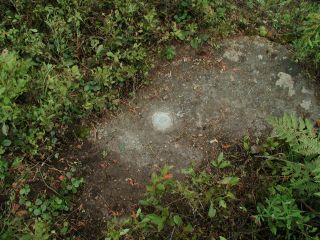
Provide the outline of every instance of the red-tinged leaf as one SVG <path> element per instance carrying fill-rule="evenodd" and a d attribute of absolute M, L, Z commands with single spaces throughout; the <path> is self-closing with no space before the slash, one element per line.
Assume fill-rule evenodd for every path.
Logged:
<path fill-rule="evenodd" d="M 20 207 L 20 205 L 16 203 L 13 203 L 11 207 L 12 212 L 15 213 Z"/>
<path fill-rule="evenodd" d="M 231 147 L 233 145 L 227 144 L 223 144 L 222 147 L 223 149 L 227 149 Z"/>
<path fill-rule="evenodd" d="M 169 173 L 163 176 L 164 181 L 165 180 L 168 180 L 173 178 L 173 174 Z"/>

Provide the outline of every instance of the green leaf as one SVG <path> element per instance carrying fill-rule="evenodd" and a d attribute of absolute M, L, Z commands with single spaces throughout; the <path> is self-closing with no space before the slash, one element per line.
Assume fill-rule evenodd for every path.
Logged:
<path fill-rule="evenodd" d="M 3 103 L 7 105 L 9 105 L 11 102 L 10 98 L 6 97 L 3 98 Z"/>
<path fill-rule="evenodd" d="M 161 183 L 157 184 L 157 189 L 161 191 L 164 191 L 165 189 L 165 185 Z"/>
<path fill-rule="evenodd" d="M 2 141 L 2 145 L 5 147 L 9 147 L 11 144 L 12 143 L 11 140 L 7 139 L 5 139 Z"/>
<path fill-rule="evenodd" d="M 34 215 L 39 216 L 41 214 L 41 210 L 38 208 L 37 208 L 33 211 Z"/>
<path fill-rule="evenodd" d="M 260 26 L 259 30 L 259 34 L 262 38 L 263 37 L 267 36 L 268 32 L 268 31 L 265 26 Z"/>
<path fill-rule="evenodd" d="M 320 197 L 320 192 L 317 192 L 313 194 L 316 195 L 314 196 Z"/>
<path fill-rule="evenodd" d="M 175 36 L 180 40 L 185 40 L 186 37 L 186 33 L 185 32 L 180 30 L 176 30 L 174 33 Z"/>
<path fill-rule="evenodd" d="M 197 49 L 198 49 L 201 43 L 201 40 L 198 38 L 193 38 L 190 42 L 190 43 L 192 47 L 192 48 Z"/>
<path fill-rule="evenodd" d="M 220 163 L 224 160 L 224 156 L 223 152 L 221 152 L 218 157 L 217 160 L 218 163 Z"/>
<path fill-rule="evenodd" d="M 33 239 L 36 240 L 48 240 L 50 237 L 48 226 L 43 222 L 39 221 L 36 221 L 35 224 L 34 229 L 35 233 Z"/>
<path fill-rule="evenodd" d="M 36 198 L 35 205 L 39 205 L 38 206 L 42 204 L 42 200 L 38 198 L 37 200 Z"/>
<path fill-rule="evenodd" d="M 219 206 L 223 208 L 227 208 L 226 202 L 222 199 L 220 199 L 219 204 Z"/>
<path fill-rule="evenodd" d="M 183 222 L 180 216 L 179 215 L 175 215 L 173 218 L 174 223 L 179 226 L 183 224 Z"/>
<path fill-rule="evenodd" d="M 16 168 L 20 166 L 23 159 L 24 158 L 16 157 L 13 162 L 12 164 L 12 168 Z"/>
<path fill-rule="evenodd" d="M 224 162 L 223 160 L 219 166 L 220 169 L 222 169 L 230 166 L 231 165 L 230 161 L 228 161 L 224 160 Z"/>
<path fill-rule="evenodd" d="M 61 205 L 63 201 L 63 200 L 57 197 L 55 200 L 55 202 L 59 205 Z"/>
<path fill-rule="evenodd" d="M 136 213 L 136 217 L 140 216 L 141 212 L 142 212 L 141 208 L 139 208 Z"/>
<path fill-rule="evenodd" d="M 176 54 L 175 49 L 175 47 L 174 46 L 170 46 L 166 48 L 165 51 L 165 56 L 167 60 L 173 60 Z"/>
<path fill-rule="evenodd" d="M 235 199 L 235 195 L 231 192 L 228 192 L 226 196 L 227 197 L 234 200 Z"/>
<path fill-rule="evenodd" d="M 182 229 L 186 232 L 190 232 L 189 233 L 193 231 L 193 228 L 191 224 L 188 224 L 187 226 Z"/>
<path fill-rule="evenodd" d="M 277 231 L 277 230 L 276 226 L 272 225 L 270 230 L 272 230 L 270 231 L 274 234 L 272 235 L 276 235 Z"/>
<path fill-rule="evenodd" d="M 99 45 L 97 49 L 96 50 L 96 54 L 99 55 L 102 51 L 104 48 L 104 46 L 103 45 Z"/>
<path fill-rule="evenodd" d="M 3 124 L 2 127 L 2 132 L 6 137 L 8 135 L 9 127 L 5 124 Z"/>
<path fill-rule="evenodd" d="M 20 189 L 19 193 L 22 195 L 26 195 L 30 192 L 30 188 L 29 185 L 25 185 L 24 187 Z"/>
<path fill-rule="evenodd" d="M 153 224 L 157 225 L 158 231 L 159 232 L 163 229 L 164 223 L 164 219 L 159 216 L 156 214 L 150 214 L 146 216 L 146 219 L 149 219 Z"/>
<path fill-rule="evenodd" d="M 238 181 L 239 183 L 240 178 L 238 177 L 226 177 L 220 181 L 218 182 L 221 184 L 228 185 L 232 186 L 237 185 Z"/>
<path fill-rule="evenodd" d="M 217 212 L 215 208 L 213 207 L 213 203 L 211 202 L 208 213 L 208 215 L 210 218 L 214 218 L 216 216 L 216 212 Z"/>
<path fill-rule="evenodd" d="M 126 228 L 128 229 L 124 229 L 120 231 L 120 236 L 123 236 L 127 234 L 130 230 L 131 229 Z"/>

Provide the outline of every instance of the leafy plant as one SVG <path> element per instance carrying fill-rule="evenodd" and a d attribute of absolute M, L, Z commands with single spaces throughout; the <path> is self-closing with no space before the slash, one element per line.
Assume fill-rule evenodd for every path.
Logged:
<path fill-rule="evenodd" d="M 265 26 L 260 26 L 259 29 L 259 34 L 262 38 L 263 37 L 267 36 L 268 32 L 268 31 Z"/>
<path fill-rule="evenodd" d="M 175 47 L 173 46 L 168 46 L 165 50 L 165 52 L 164 53 L 167 60 L 173 60 L 176 54 Z"/>
<path fill-rule="evenodd" d="M 319 226 L 312 224 L 312 221 L 320 211 L 320 180 L 320 139 L 319 135 L 313 127 L 311 121 L 298 118 L 293 115 L 286 114 L 281 118 L 272 118 L 268 121 L 274 126 L 272 137 L 282 142 L 287 149 L 284 153 L 275 157 L 272 155 L 267 157 L 267 163 L 273 175 L 279 177 L 272 183 L 271 196 L 266 199 L 266 204 L 258 206 L 258 213 L 257 217 L 258 221 L 263 220 L 267 221 L 270 228 L 273 234 L 277 234 L 279 228 L 284 231 L 287 239 L 294 235 L 301 234 L 301 236 L 312 236 Z"/>
<path fill-rule="evenodd" d="M 319 137 L 310 120 L 306 119 L 298 118 L 293 115 L 286 114 L 281 118 L 269 118 L 269 123 L 273 126 L 273 130 L 272 137 L 285 141 L 289 145 L 290 149 L 289 150 L 294 153 L 304 156 L 309 157 L 316 157 L 320 155 Z"/>
<path fill-rule="evenodd" d="M 235 200 L 233 189 L 238 185 L 239 181 L 238 177 L 227 175 L 217 179 L 214 174 L 204 171 L 196 172 L 194 166 L 183 171 L 189 181 L 181 181 L 174 179 L 169 167 L 166 166 L 161 169 L 159 174 L 153 174 L 150 183 L 147 187 L 147 191 L 143 200 L 140 201 L 140 208 L 128 219 L 121 221 L 114 219 L 113 222 L 108 224 L 107 239 L 113 240 L 125 238 L 142 239 L 151 237 L 154 239 L 163 239 L 164 236 L 171 237 L 175 239 L 188 239 L 207 238 L 214 235 L 217 230 L 214 226 L 215 222 L 223 221 L 223 217 L 228 211 L 228 204 Z M 212 161 L 212 166 L 216 166 L 219 169 L 230 167 L 230 162 L 224 159 L 221 153 L 216 161 Z M 208 225 L 212 227 L 207 229 L 202 228 Z M 220 239 L 224 239 L 221 235 Z"/>
<path fill-rule="evenodd" d="M 306 227 L 308 227 L 307 223 L 310 221 L 310 217 L 306 216 L 304 212 L 300 209 L 298 207 L 293 197 L 289 195 L 285 194 L 276 194 L 266 199 L 265 205 L 261 205 L 257 207 L 258 213 L 256 216 L 256 222 L 261 225 L 261 221 L 267 221 L 271 231 L 275 236 L 278 232 L 278 229 L 286 229 L 286 238 L 289 239 L 294 235 L 291 231 L 294 231 L 298 229 L 301 231 L 305 231 Z"/>
<path fill-rule="evenodd" d="M 297 51 L 298 57 L 301 59 L 311 59 L 317 68 L 314 69 L 318 69 L 320 65 L 320 13 L 320 8 L 319 4 L 315 4 L 310 6 L 308 11 L 303 23 L 298 29 L 299 33 L 299 38 L 293 43 Z"/>
<path fill-rule="evenodd" d="M 8 162 L 4 161 L 5 160 L 0 160 L 0 181 L 3 181 L 8 174 L 7 172 L 8 170 Z"/>

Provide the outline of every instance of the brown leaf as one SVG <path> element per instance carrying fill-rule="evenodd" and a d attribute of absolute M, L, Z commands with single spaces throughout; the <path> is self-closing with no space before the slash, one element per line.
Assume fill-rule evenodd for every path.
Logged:
<path fill-rule="evenodd" d="M 20 207 L 20 205 L 16 203 L 13 203 L 11 206 L 11 210 L 14 214 Z"/>
<path fill-rule="evenodd" d="M 21 210 L 17 212 L 16 211 L 16 215 L 19 217 L 22 217 L 28 214 L 29 213 L 25 210 Z"/>
<path fill-rule="evenodd" d="M 131 218 L 136 219 L 137 219 L 137 213 L 136 215 L 135 211 L 131 211 Z"/>
<path fill-rule="evenodd" d="M 169 173 L 167 173 L 167 174 L 163 176 L 163 178 L 164 180 L 168 180 L 173 178 L 173 174 Z"/>
<path fill-rule="evenodd" d="M 227 144 L 223 144 L 222 147 L 223 149 L 227 149 L 231 147 L 233 145 Z"/>

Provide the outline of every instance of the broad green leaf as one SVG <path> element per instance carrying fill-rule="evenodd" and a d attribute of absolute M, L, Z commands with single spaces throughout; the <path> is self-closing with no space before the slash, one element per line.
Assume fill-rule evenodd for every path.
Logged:
<path fill-rule="evenodd" d="M 216 210 L 213 206 L 213 203 L 211 202 L 208 213 L 208 215 L 210 218 L 214 218 L 216 215 Z"/>
<path fill-rule="evenodd" d="M 223 208 L 227 208 L 226 202 L 222 199 L 219 201 L 219 206 Z"/>
<path fill-rule="evenodd" d="M 218 157 L 217 160 L 218 163 L 221 163 L 223 161 L 224 157 L 224 156 L 223 152 L 221 152 Z"/>
<path fill-rule="evenodd" d="M 191 224 L 188 224 L 187 226 L 182 229 L 186 232 L 192 232 L 193 230 L 193 228 Z"/>
<path fill-rule="evenodd" d="M 145 217 L 151 220 L 150 221 L 154 224 L 157 225 L 158 231 L 159 232 L 163 229 L 164 219 L 156 214 L 150 214 Z"/>
<path fill-rule="evenodd" d="M 320 197 L 320 192 L 317 192 L 313 194 L 316 195 L 314 196 Z"/>
<path fill-rule="evenodd" d="M 2 127 L 2 132 L 6 137 L 8 135 L 9 127 L 5 124 L 3 124 Z"/>
<path fill-rule="evenodd" d="M 131 229 L 126 228 L 128 229 L 124 229 L 120 231 L 120 236 L 126 235 L 130 230 Z"/>
<path fill-rule="evenodd" d="M 226 177 L 220 181 L 218 182 L 221 184 L 234 186 L 235 184 L 236 186 L 239 181 L 241 179 L 238 177 Z"/>
<path fill-rule="evenodd" d="M 157 184 L 157 189 L 161 191 L 164 191 L 165 189 L 165 185 L 161 183 Z"/>
<path fill-rule="evenodd" d="M 41 205 L 43 201 L 41 199 L 37 198 L 35 202 L 35 205 L 39 206 L 40 205 Z"/>
<path fill-rule="evenodd" d="M 7 139 L 5 139 L 2 141 L 2 145 L 5 147 L 9 147 L 11 144 L 12 143 L 11 140 Z"/>
<path fill-rule="evenodd" d="M 175 215 L 173 218 L 174 223 L 179 226 L 183 224 L 183 222 L 180 216 L 179 215 Z"/>
<path fill-rule="evenodd" d="M 35 214 L 33 215 L 39 216 L 41 214 L 41 210 L 39 208 L 35 208 L 37 209 L 34 209 L 33 213 Z"/>
<path fill-rule="evenodd" d="M 141 211 L 141 208 L 139 208 L 136 213 L 137 218 L 141 213 L 142 209 Z"/>

